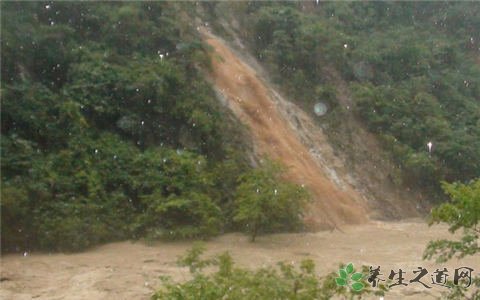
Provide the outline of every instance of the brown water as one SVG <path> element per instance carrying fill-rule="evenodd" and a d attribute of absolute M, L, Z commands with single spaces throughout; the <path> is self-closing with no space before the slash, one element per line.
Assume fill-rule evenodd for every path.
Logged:
<path fill-rule="evenodd" d="M 158 243 L 149 246 L 142 243 L 121 242 L 109 244 L 77 254 L 52 254 L 30 253 L 26 256 L 19 254 L 2 256 L 1 270 L 0 299 L 147 299 L 160 284 L 159 276 L 168 275 L 179 281 L 188 279 L 188 269 L 175 266 L 176 258 L 192 246 L 192 242 Z M 342 231 L 295 234 L 278 234 L 259 237 L 257 243 L 251 243 L 247 237 L 241 234 L 227 234 L 206 242 L 207 256 L 225 251 L 229 251 L 239 265 L 251 268 L 272 265 L 279 261 L 285 261 L 297 264 L 303 259 L 309 258 L 314 260 L 317 266 L 316 272 L 320 277 L 338 269 L 338 264 L 352 262 L 357 266 L 364 265 L 381 266 L 382 272 L 386 278 L 391 270 L 400 268 L 406 272 L 405 278 L 411 279 L 417 267 L 422 266 L 433 272 L 438 268 L 446 266 L 452 274 L 455 267 L 469 266 L 480 272 L 480 260 L 476 257 L 470 257 L 459 262 L 454 260 L 445 264 L 438 264 L 420 259 L 427 241 L 436 238 L 451 238 L 446 227 L 441 225 L 429 227 L 421 220 L 414 219 L 402 222 L 389 223 L 377 222 L 355 226 L 345 226 Z M 406 287 L 392 289 L 385 299 L 430 299 L 444 289 L 437 287 L 428 290 L 417 284 L 412 284 Z"/>

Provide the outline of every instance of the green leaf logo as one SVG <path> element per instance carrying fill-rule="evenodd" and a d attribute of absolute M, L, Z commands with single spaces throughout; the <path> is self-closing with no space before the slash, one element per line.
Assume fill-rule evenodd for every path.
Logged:
<path fill-rule="evenodd" d="M 364 275 L 361 273 L 355 273 L 355 271 L 354 267 L 352 263 L 350 263 L 343 269 L 339 269 L 339 277 L 335 278 L 335 283 L 336 281 L 337 286 L 349 286 L 352 290 L 356 292 L 360 292 L 364 287 L 364 285 L 361 281 Z"/>
<path fill-rule="evenodd" d="M 346 268 L 346 272 L 349 274 L 353 273 L 354 269 L 354 268 L 352 263 L 351 263 L 349 264 L 348 264 Z"/>
<path fill-rule="evenodd" d="M 357 281 L 361 280 L 363 276 L 363 274 L 361 273 L 356 273 L 352 275 L 351 278 L 352 280 Z"/>
<path fill-rule="evenodd" d="M 336 282 L 338 286 L 345 286 L 347 283 L 345 279 L 341 278 L 336 278 Z"/>
<path fill-rule="evenodd" d="M 364 287 L 364 285 L 363 284 L 359 282 L 356 282 L 352 284 L 352 289 L 356 291 L 361 291 Z"/>

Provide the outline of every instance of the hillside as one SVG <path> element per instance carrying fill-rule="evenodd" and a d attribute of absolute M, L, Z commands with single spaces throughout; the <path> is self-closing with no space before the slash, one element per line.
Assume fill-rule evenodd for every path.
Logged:
<path fill-rule="evenodd" d="M 233 42 L 240 40 L 266 70 L 273 81 L 290 100 L 312 114 L 314 104 L 320 101 L 328 105 L 330 113 L 317 121 L 338 149 L 346 153 L 352 166 L 363 159 L 372 159 L 376 162 L 385 159 L 391 161 L 393 168 L 388 172 L 392 182 L 413 189 L 417 188 L 437 196 L 439 181 L 467 181 L 480 175 L 478 160 L 479 120 L 479 79 L 478 50 L 479 33 L 478 5 L 471 3 L 359 3 L 323 3 L 253 2 L 232 4 L 212 3 L 205 8 L 212 27 Z M 357 151 L 356 135 L 366 136 L 359 131 L 352 132 L 357 126 L 351 126 L 352 115 L 377 139 L 387 155 L 369 157 Z M 433 144 L 429 153 L 428 142 Z"/>
<path fill-rule="evenodd" d="M 39 249 L 71 251 L 114 240 L 144 237 L 192 238 L 214 235 L 232 226 L 226 215 L 231 214 L 231 205 L 237 177 L 249 168 L 248 139 L 230 112 L 220 105 L 211 86 L 203 78 L 202 69 L 209 68 L 208 56 L 199 36 L 188 23 L 189 13 L 182 5 L 171 3 L 134 4 L 102 3 L 91 5 L 84 3 L 21 3 L 8 2 L 2 4 L 2 206 L 2 251 L 21 251 Z"/>
<path fill-rule="evenodd" d="M 311 228 L 335 228 L 341 224 L 363 222 L 369 218 L 386 219 L 419 216 L 431 205 L 420 193 L 409 192 L 404 186 L 392 184 L 387 175 L 392 166 L 376 157 L 373 164 L 367 161 L 358 163 L 356 167 L 350 166 L 344 152 L 338 150 L 325 132 L 329 130 L 324 128 L 314 120 L 314 116 L 305 111 L 296 104 L 285 99 L 271 82 L 267 73 L 249 53 L 239 51 L 246 48 L 237 38 L 234 44 L 239 50 L 233 50 L 227 42 L 212 34 L 208 28 L 202 28 L 202 32 L 213 49 L 213 66 L 212 81 L 220 97 L 242 122 L 247 124 L 253 137 L 254 150 L 257 156 L 268 156 L 278 159 L 288 167 L 286 177 L 298 183 L 307 185 L 314 194 L 314 203 L 305 219 Z M 359 121 L 350 115 L 343 120 L 355 133 L 353 145 L 348 146 L 361 149 L 369 154 L 365 159 L 370 159 L 376 155 L 385 155 L 376 138 L 367 132 Z M 351 102 L 350 96 L 340 94 L 338 98 L 347 103 Z M 343 134 L 340 129 L 333 130 L 338 134 Z M 345 84 L 338 78 L 339 87 Z"/>
<path fill-rule="evenodd" d="M 299 184 L 306 185 L 314 195 L 314 202 L 307 218 L 311 226 L 329 228 L 333 229 L 340 224 L 347 222 L 355 223 L 367 220 L 365 205 L 359 195 L 346 184 L 335 183 L 333 178 L 329 176 L 328 169 L 324 169 L 315 159 L 311 151 L 319 148 L 308 149 L 302 142 L 287 120 L 280 113 L 279 105 L 274 100 L 272 91 L 258 78 L 253 70 L 235 56 L 229 48 L 217 38 L 204 31 L 208 43 L 219 57 L 213 61 L 212 74 L 214 83 L 222 97 L 226 98 L 229 106 L 240 120 L 248 125 L 254 142 L 254 148 L 259 156 L 267 156 L 280 161 L 288 167 L 285 177 Z M 305 117 L 297 108 L 297 118 Z M 322 146 L 329 147 L 326 143 Z M 320 138 L 326 139 L 319 134 Z"/>
<path fill-rule="evenodd" d="M 353 260 L 357 266 L 380 265 L 389 268 L 444 267 L 428 259 L 443 255 L 447 267 L 465 264 L 477 270 L 480 175 L 480 19 L 480 5 L 468 2 L 423 3 L 389 2 L 59 2 L 1 2 L 1 259 L 0 296 L 9 299 L 51 298 L 104 299 L 162 297 L 166 295 L 227 295 L 232 291 L 233 299 L 262 292 L 270 297 L 326 298 L 360 292 L 335 281 L 317 281 L 341 264 Z M 198 262 L 194 246 L 183 264 L 175 265 L 175 258 L 200 240 L 205 242 L 210 255 L 217 249 L 230 251 L 245 270 L 233 268 L 233 261 L 226 254 L 215 260 Z M 413 289 L 396 289 L 388 295 L 397 299 L 439 296 L 441 290 Z M 473 293 L 480 294 L 480 279 L 475 272 L 473 284 Z M 426 220 L 446 226 L 427 227 Z M 172 276 L 176 283 L 165 282 L 165 276 Z M 279 260 L 290 262 L 274 269 Z M 214 290 L 223 283 L 225 291 Z"/>

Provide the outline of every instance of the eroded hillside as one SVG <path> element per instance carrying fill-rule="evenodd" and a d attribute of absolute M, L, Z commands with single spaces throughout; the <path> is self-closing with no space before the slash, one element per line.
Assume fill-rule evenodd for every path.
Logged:
<path fill-rule="evenodd" d="M 403 202 L 391 203 L 399 199 L 394 196 L 384 199 L 372 194 L 371 189 L 358 179 L 359 174 L 354 174 L 345 163 L 345 159 L 335 152 L 322 128 L 317 125 L 306 112 L 291 102 L 283 98 L 273 85 L 269 83 L 263 70 L 247 52 L 240 53 L 232 49 L 225 41 L 211 33 L 208 28 L 202 27 L 201 31 L 206 41 L 213 49 L 212 56 L 213 70 L 210 75 L 221 99 L 250 130 L 254 143 L 255 150 L 258 157 L 266 156 L 280 161 L 288 167 L 286 176 L 289 180 L 306 186 L 312 191 L 314 200 L 306 215 L 306 220 L 311 229 L 334 228 L 341 224 L 365 222 L 370 216 L 381 217 L 391 214 L 392 206 L 396 215 L 410 216 L 419 215 L 413 202 L 406 197 L 400 197 Z M 374 140 L 363 131 L 363 138 L 369 137 L 358 143 L 367 143 L 364 148 L 378 150 Z M 374 176 L 374 169 L 370 169 L 360 175 L 370 179 Z M 378 186 L 377 189 L 394 193 L 385 186 Z M 352 125 L 352 120 L 344 120 Z M 372 164 L 364 161 L 365 165 Z M 348 99 L 344 95 L 341 99 Z"/>

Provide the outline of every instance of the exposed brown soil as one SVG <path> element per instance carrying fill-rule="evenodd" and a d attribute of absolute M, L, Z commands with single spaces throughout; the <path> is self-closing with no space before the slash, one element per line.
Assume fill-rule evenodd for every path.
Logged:
<path fill-rule="evenodd" d="M 256 73 L 257 78 L 266 84 L 279 112 L 301 141 L 310 151 L 313 157 L 333 182 L 342 189 L 347 186 L 360 193 L 364 201 L 362 205 L 366 207 L 370 218 L 380 220 L 399 220 L 403 218 L 408 218 L 425 216 L 430 210 L 433 197 L 437 198 L 439 195 L 431 195 L 422 190 L 403 182 L 400 169 L 391 153 L 384 148 L 376 136 L 368 131 L 364 123 L 357 116 L 354 109 L 355 105 L 350 92 L 349 85 L 338 73 L 335 68 L 327 64 L 320 71 L 324 80 L 336 88 L 337 93 L 338 107 L 323 117 L 313 115 L 313 107 L 303 102 L 298 103 L 301 107 L 294 104 L 294 99 L 287 99 L 281 95 L 285 91 L 279 86 L 270 80 L 270 74 L 249 52 L 241 37 L 246 35 L 234 16 L 218 20 L 222 27 L 228 44 L 239 59 L 250 66 Z M 304 10 L 312 9 L 304 2 Z"/>
<path fill-rule="evenodd" d="M 201 30 L 207 42 L 214 50 L 212 72 L 211 76 L 215 86 L 227 101 L 229 106 L 238 118 L 250 128 L 255 149 L 258 154 L 278 160 L 288 167 L 285 177 L 294 182 L 307 186 L 313 195 L 313 203 L 308 210 L 306 218 L 307 224 L 314 229 L 328 228 L 332 229 L 342 224 L 351 223 L 361 223 L 367 221 L 367 204 L 360 195 L 348 185 L 340 186 L 329 177 L 330 170 L 325 169 L 322 164 L 317 161 L 287 120 L 283 113 L 279 111 L 279 106 L 275 99 L 275 95 L 257 75 L 254 69 L 245 63 L 222 41 L 205 30 Z M 328 147 L 326 140 L 323 146 Z"/>

